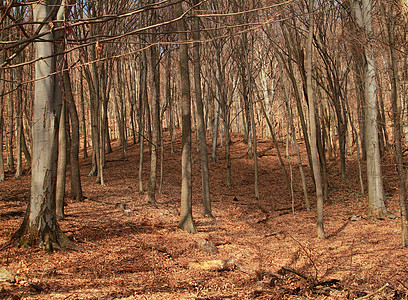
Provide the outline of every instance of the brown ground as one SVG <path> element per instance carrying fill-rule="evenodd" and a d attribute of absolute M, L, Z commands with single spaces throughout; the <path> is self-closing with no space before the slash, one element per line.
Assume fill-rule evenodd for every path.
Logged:
<path fill-rule="evenodd" d="M 253 161 L 246 157 L 246 149 L 241 136 L 233 135 L 232 156 L 232 187 L 225 187 L 225 159 L 219 164 L 210 162 L 211 194 L 214 220 L 201 216 L 200 167 L 199 155 L 194 151 L 194 181 L 193 194 L 194 216 L 199 233 L 195 235 L 188 234 L 177 229 L 180 194 L 180 143 L 176 143 L 176 154 L 171 154 L 167 142 L 165 152 L 163 193 L 157 196 L 159 208 L 151 207 L 138 192 L 137 176 L 138 164 L 138 146 L 130 146 L 125 159 L 121 161 L 119 148 L 107 157 L 104 187 L 94 183 L 95 179 L 86 175 L 90 168 L 90 159 L 82 161 L 82 176 L 84 193 L 88 198 L 83 204 L 67 199 L 67 218 L 59 222 L 60 226 L 72 240 L 87 251 L 59 252 L 48 254 L 37 248 L 4 247 L 0 252 L 0 268 L 4 267 L 16 277 L 16 284 L 0 282 L 0 298 L 13 299 L 270 299 L 351 299 L 368 296 L 364 299 L 404 299 L 408 287 L 407 250 L 400 246 L 400 219 L 374 220 L 366 217 L 366 196 L 360 195 L 355 156 L 348 157 L 348 179 L 340 181 L 338 162 L 329 162 L 331 203 L 325 203 L 325 227 L 328 238 L 323 240 L 316 239 L 315 211 L 307 212 L 304 208 L 296 157 L 285 160 L 288 169 L 292 165 L 295 213 L 292 213 L 292 198 L 285 186 L 276 151 L 269 140 L 259 140 L 260 201 L 254 200 L 253 177 Z M 9 173 L 7 181 L 0 184 L 0 246 L 6 244 L 10 236 L 22 222 L 29 188 L 29 176 L 16 180 Z M 399 217 L 395 175 L 392 158 L 384 159 L 384 177 L 389 209 Z M 314 202 L 312 182 L 307 168 L 310 199 Z M 128 204 L 130 212 L 117 207 L 117 203 Z M 148 161 L 146 152 L 145 169 L 145 179 L 148 174 Z M 214 254 L 208 245 L 215 245 L 219 251 Z M 202 269 L 211 264 L 217 264 L 210 270 Z"/>

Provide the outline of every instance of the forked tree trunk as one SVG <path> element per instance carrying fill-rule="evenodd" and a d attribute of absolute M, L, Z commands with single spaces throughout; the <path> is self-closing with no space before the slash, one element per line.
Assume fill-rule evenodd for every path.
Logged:
<path fill-rule="evenodd" d="M 44 34 L 41 41 L 36 43 L 36 67 L 35 96 L 33 108 L 32 137 L 32 163 L 31 194 L 23 222 L 19 230 L 13 235 L 13 239 L 19 239 L 19 244 L 37 244 L 48 251 L 61 248 L 72 247 L 73 245 L 60 229 L 57 222 L 55 206 L 55 193 L 58 145 L 58 116 L 61 104 L 58 94 L 58 88 L 56 75 L 52 75 L 56 69 L 52 43 L 54 36 L 47 25 L 35 25 L 44 27 L 39 32 Z M 54 19 L 60 3 L 56 1 L 44 1 L 39 4 L 33 4 L 33 11 L 34 21 L 38 24 L 48 24 Z"/>
<path fill-rule="evenodd" d="M 188 47 L 185 43 L 187 40 L 187 27 L 183 18 L 177 22 L 177 26 L 180 44 L 179 58 L 180 64 L 181 99 L 182 113 L 182 176 L 181 199 L 180 220 L 178 224 L 179 228 L 188 232 L 193 233 L 197 232 L 193 219 L 192 212 L 192 167 L 191 144 L 191 105 L 190 84 L 188 62 Z M 182 5 L 181 2 L 176 1 L 174 8 L 175 17 L 181 17 L 183 13 Z"/>

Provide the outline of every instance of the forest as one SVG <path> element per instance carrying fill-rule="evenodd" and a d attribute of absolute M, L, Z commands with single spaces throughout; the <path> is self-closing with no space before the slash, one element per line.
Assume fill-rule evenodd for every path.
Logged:
<path fill-rule="evenodd" d="M 408 298 L 408 220 L 406 195 L 408 151 L 408 0 L 271 0 L 267 1 L 211 0 L 0 0 L 0 299 L 393 299 Z"/>

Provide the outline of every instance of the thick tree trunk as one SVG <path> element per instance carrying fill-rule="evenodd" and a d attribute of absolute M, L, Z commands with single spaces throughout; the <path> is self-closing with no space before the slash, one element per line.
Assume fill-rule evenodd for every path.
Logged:
<path fill-rule="evenodd" d="M 181 95 L 182 117 L 182 176 L 181 199 L 180 220 L 178 224 L 179 228 L 188 232 L 193 233 L 197 232 L 193 219 L 192 212 L 192 167 L 191 144 L 191 104 L 190 85 L 188 61 L 188 47 L 185 43 L 187 40 L 187 27 L 184 19 L 177 21 L 177 26 L 180 44 L 180 50 L 179 54 L 180 68 Z M 175 16 L 178 17 L 182 16 L 183 11 L 181 2 L 176 1 L 174 8 Z"/>
<path fill-rule="evenodd" d="M 373 46 L 369 43 L 364 45 L 364 53 L 366 62 L 364 70 L 365 114 L 365 145 L 367 160 L 368 203 L 368 214 L 377 217 L 383 217 L 387 212 L 384 202 L 384 190 L 382 178 L 380 153 L 378 135 L 378 104 L 376 90 L 376 84 L 374 54 Z M 363 0 L 361 9 L 358 2 L 354 1 L 355 16 L 359 25 L 365 32 L 368 38 L 371 38 L 373 34 L 371 17 L 372 5 L 371 0 Z"/>
<path fill-rule="evenodd" d="M 55 206 L 55 193 L 58 145 L 58 117 L 61 106 L 61 99 L 58 95 L 56 80 L 56 75 L 52 75 L 56 69 L 52 43 L 54 34 L 50 32 L 48 26 L 44 26 L 39 33 L 44 33 L 42 40 L 36 44 L 36 67 L 35 96 L 33 109 L 32 136 L 32 166 L 31 189 L 30 197 L 25 217 L 19 230 L 14 234 L 13 239 L 19 239 L 19 244 L 37 244 L 48 251 L 61 248 L 72 247 L 73 245 L 63 233 L 59 227 L 57 222 Z M 33 4 L 34 21 L 40 22 L 39 24 L 49 24 L 55 16 L 59 5 L 58 1 L 44 1 L 39 4 Z"/>

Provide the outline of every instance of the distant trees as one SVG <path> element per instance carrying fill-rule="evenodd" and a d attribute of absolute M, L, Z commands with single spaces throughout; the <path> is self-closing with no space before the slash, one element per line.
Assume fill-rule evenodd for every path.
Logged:
<path fill-rule="evenodd" d="M 369 215 L 382 218 L 387 216 L 381 166 L 381 154 L 393 150 L 399 178 L 400 206 L 403 220 L 407 219 L 405 192 L 404 149 L 407 145 L 408 127 L 405 121 L 408 105 L 406 77 L 407 68 L 406 45 L 406 1 L 385 1 L 374 5 L 372 0 L 345 0 L 328 3 L 322 0 L 286 2 L 272 1 L 243 2 L 229 1 L 184 1 L 156 2 L 144 0 L 124 1 L 49 1 L 34 3 L 32 10 L 17 2 L 1 2 L 0 89 L 0 181 L 5 179 L 8 172 L 18 179 L 25 174 L 24 168 L 31 169 L 32 178 L 48 182 L 50 191 L 54 194 L 55 164 L 59 152 L 61 166 L 69 166 L 71 199 L 83 200 L 79 161 L 80 143 L 86 158 L 89 140 L 92 147 L 92 166 L 89 173 L 100 185 L 109 184 L 104 177 L 106 154 L 112 151 L 112 142 L 118 141 L 125 159 L 129 135 L 139 146 L 139 165 L 138 192 L 147 194 L 143 198 L 157 207 L 156 194 L 167 175 L 162 164 L 167 155 L 180 155 L 174 141 L 176 129 L 181 126 L 182 135 L 181 164 L 181 211 L 179 227 L 191 232 L 196 231 L 192 216 L 192 135 L 195 130 L 200 152 L 203 214 L 212 217 L 210 193 L 208 151 L 213 161 L 226 167 L 226 187 L 234 186 L 233 174 L 240 171 L 232 168 L 231 133 L 237 132 L 243 134 L 248 156 L 254 160 L 254 197 L 261 198 L 263 186 L 258 186 L 257 156 L 257 139 L 265 133 L 274 139 L 275 148 L 285 138 L 296 146 L 306 209 L 316 204 L 318 217 L 318 236 L 323 238 L 323 202 L 330 203 L 328 160 L 340 158 L 340 178 L 346 179 L 348 158 L 356 148 L 359 161 L 366 160 Z M 304 140 L 310 174 L 315 188 L 317 203 L 311 203 L 308 198 L 306 169 L 302 165 L 298 140 Z M 38 182 L 33 181 L 29 209 L 34 209 L 39 198 Z M 65 167 L 61 169 L 60 207 L 65 196 Z M 57 23 L 57 6 L 72 5 L 70 16 L 61 13 Z M 286 169 L 287 162 L 279 153 L 282 171 L 290 190 L 291 184 Z M 167 136 L 171 145 L 171 154 L 163 153 Z M 48 209 L 55 210 L 54 196 L 49 196 Z M 38 143 L 40 128 L 43 142 L 49 145 L 45 151 L 38 151 L 46 146 Z M 61 100 L 66 106 L 59 126 Z M 61 134 L 59 147 L 55 140 L 58 127 Z M 378 45 L 386 45 L 388 51 L 378 51 Z M 388 146 L 392 136 L 394 148 Z M 45 169 L 53 176 L 44 176 Z M 44 108 L 47 114 L 39 114 Z M 387 129 L 393 124 L 394 131 Z"/>

